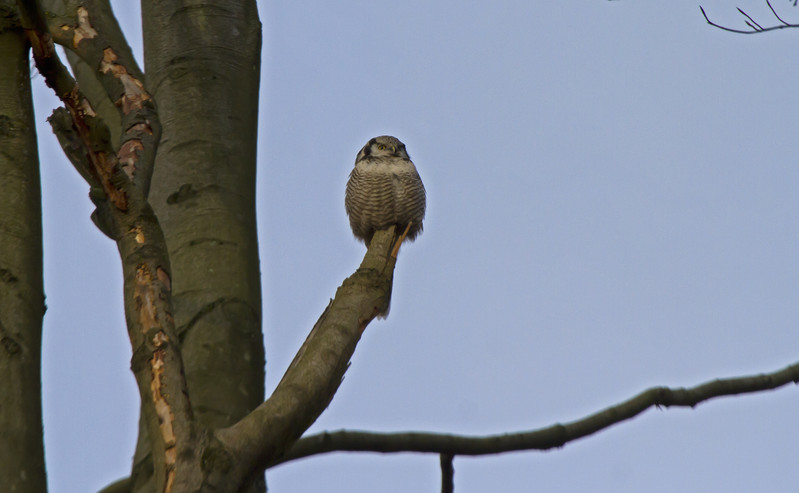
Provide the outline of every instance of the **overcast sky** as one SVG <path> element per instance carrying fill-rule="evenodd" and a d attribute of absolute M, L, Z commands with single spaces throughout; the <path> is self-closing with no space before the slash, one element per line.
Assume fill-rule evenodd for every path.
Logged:
<path fill-rule="evenodd" d="M 535 429 L 583 417 L 655 385 L 690 386 L 715 378 L 773 371 L 796 361 L 799 354 L 799 170 L 796 150 L 799 29 L 749 36 L 727 33 L 706 25 L 696 1 L 305 1 L 259 2 L 264 34 L 259 143 L 258 205 L 268 392 L 273 389 L 311 327 L 343 279 L 356 269 L 365 249 L 350 233 L 343 206 L 344 186 L 358 150 L 373 136 L 392 133 L 404 142 L 425 183 L 429 202 L 424 234 L 402 250 L 398 263 L 390 318 L 369 325 L 336 398 L 309 432 L 343 429 L 484 434 Z M 85 493 L 128 474 L 135 441 L 138 403 L 122 309 L 120 265 L 115 245 L 92 226 L 87 186 L 64 158 L 45 122 L 55 102 L 38 75 L 35 79 L 43 177 L 46 295 L 43 380 L 47 465 L 52 493 Z M 791 386 L 772 392 L 715 400 L 692 409 L 657 409 L 558 450 L 455 459 L 456 492 L 796 491 L 799 393 Z M 267 472 L 271 492 L 435 492 L 440 486 L 437 455 L 331 454 L 286 464 Z M 730 26 L 746 27 L 734 6 L 741 6 L 764 26 L 776 23 L 763 0 L 709 0 L 703 3 L 711 17 Z M 132 2 L 115 1 L 116 10 L 141 61 L 139 14 Z M 799 22 L 799 8 L 786 0 L 771 0 L 783 17 Z"/>

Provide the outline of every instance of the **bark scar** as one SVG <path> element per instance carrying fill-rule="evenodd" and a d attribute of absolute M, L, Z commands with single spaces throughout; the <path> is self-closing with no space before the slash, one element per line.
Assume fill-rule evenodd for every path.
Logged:
<path fill-rule="evenodd" d="M 125 115 L 134 110 L 138 110 L 142 109 L 144 101 L 151 100 L 150 96 L 145 90 L 141 81 L 130 75 L 124 65 L 116 63 L 119 58 L 112 48 L 105 48 L 103 51 L 103 58 L 100 64 L 100 71 L 105 74 L 111 72 L 112 76 L 119 79 L 123 86 L 124 92 L 121 98 L 114 103 L 121 107 Z"/>
<path fill-rule="evenodd" d="M 165 349 L 157 349 L 154 353 L 151 361 L 152 373 L 151 390 L 156 414 L 158 418 L 160 431 L 165 447 L 165 464 L 167 471 L 167 485 L 164 491 L 170 491 L 172 483 L 174 479 L 177 451 L 176 444 L 176 438 L 173 427 L 174 416 L 162 390 L 162 383 L 161 379 L 164 369 Z M 153 340 L 154 344 L 158 347 L 164 345 L 168 340 L 167 336 L 161 331 L 158 331 Z"/>
<path fill-rule="evenodd" d="M 98 35 L 97 31 L 90 24 L 88 10 L 82 6 L 77 9 L 78 26 L 74 29 L 73 45 L 76 49 L 83 39 L 91 39 L 97 37 Z"/>
<path fill-rule="evenodd" d="M 151 329 L 158 325 L 158 311 L 156 305 L 156 297 L 152 287 L 153 276 L 145 264 L 140 264 L 136 270 L 136 283 L 134 296 L 139 310 L 140 328 L 143 333 L 147 333 Z"/>
<path fill-rule="evenodd" d="M 177 440 L 174 428 L 175 417 L 170 403 L 167 399 L 168 393 L 163 380 L 167 355 L 167 346 L 170 341 L 166 333 L 162 330 L 156 330 L 151 341 L 154 348 L 152 359 L 150 360 L 152 379 L 150 384 L 151 396 L 159 423 L 159 429 L 165 448 L 164 453 L 167 478 L 165 491 L 171 491 L 171 486 L 174 480 L 177 455 Z M 156 305 L 157 295 L 153 286 L 155 279 L 148 267 L 144 264 L 140 264 L 136 271 L 136 280 L 135 295 L 138 306 L 142 333 L 147 333 L 158 325 L 158 309 Z M 162 281 L 164 276 L 160 267 L 157 270 L 157 278 Z"/>

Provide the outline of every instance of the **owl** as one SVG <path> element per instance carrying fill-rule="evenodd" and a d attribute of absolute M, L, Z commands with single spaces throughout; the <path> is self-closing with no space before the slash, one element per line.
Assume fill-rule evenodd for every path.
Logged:
<path fill-rule="evenodd" d="M 346 187 L 345 207 L 353 234 L 368 246 L 376 230 L 385 229 L 392 225 L 397 225 L 397 234 L 401 234 L 410 223 L 406 239 L 413 240 L 422 232 L 426 206 L 426 193 L 421 179 L 402 142 L 393 136 L 380 136 L 371 139 L 359 152 Z"/>

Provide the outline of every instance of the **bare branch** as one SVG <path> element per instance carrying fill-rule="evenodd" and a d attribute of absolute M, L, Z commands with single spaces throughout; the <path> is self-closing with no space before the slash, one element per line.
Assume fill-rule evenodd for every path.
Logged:
<path fill-rule="evenodd" d="M 122 133 L 121 142 L 113 143 L 121 168 L 144 194 L 148 195 L 154 159 L 161 132 L 161 126 L 152 95 L 145 89 L 143 76 L 125 41 L 119 25 L 111 13 L 102 9 L 102 2 L 86 0 L 81 2 L 71 1 L 64 4 L 71 17 L 52 17 L 48 26 L 55 42 L 76 55 L 90 67 L 94 68 L 93 74 L 120 114 Z"/>
<path fill-rule="evenodd" d="M 52 38 L 44 21 L 44 15 L 38 1 L 20 1 L 18 3 L 21 16 L 32 50 L 37 69 L 43 76 L 48 86 L 52 88 L 64 104 L 72 117 L 75 132 L 83 143 L 85 149 L 89 151 L 85 172 L 93 176 L 102 187 L 109 200 L 118 211 L 128 210 L 128 198 L 118 182 L 117 175 L 118 169 L 116 156 L 108 140 L 109 132 L 102 119 L 98 118 L 91 104 L 79 90 L 76 83 L 56 54 Z"/>
<path fill-rule="evenodd" d="M 440 454 L 440 463 L 442 474 L 442 482 L 441 493 L 454 493 L 454 478 L 453 455 L 449 454 Z"/>
<path fill-rule="evenodd" d="M 376 232 L 358 270 L 344 281 L 300 348 L 277 387 L 267 400 L 233 426 L 215 432 L 216 437 L 228 453 L 236 459 L 230 470 L 224 471 L 227 477 L 218 479 L 238 484 L 238 479 L 250 477 L 259 473 L 284 453 L 318 417 L 330 403 L 342 380 L 350 359 L 365 328 L 388 304 L 396 259 L 391 253 L 395 243 L 395 226 Z"/>
<path fill-rule="evenodd" d="M 746 22 L 745 20 L 745 24 L 752 28 L 753 30 L 758 31 L 762 31 L 762 27 L 761 29 L 759 29 L 752 24 L 752 23 L 747 20 Z"/>
<path fill-rule="evenodd" d="M 772 12 L 774 16 L 786 26 L 790 26 L 790 24 L 782 19 L 778 14 L 773 7 L 770 2 L 770 0 L 765 1 Z M 794 6 L 796 6 L 798 2 L 794 1 Z"/>
<path fill-rule="evenodd" d="M 126 477 L 113 482 L 107 485 L 101 489 L 98 493 L 132 493 L 133 489 L 132 481 L 131 477 Z"/>
<path fill-rule="evenodd" d="M 764 28 L 758 23 L 753 18 L 740 8 L 736 8 L 742 15 L 746 17 L 745 23 L 752 29 L 748 30 L 743 30 L 726 27 L 711 21 L 708 16 L 703 7 L 700 4 L 700 9 L 704 18 L 708 24 L 719 29 L 730 32 L 742 34 L 752 34 L 765 32 L 788 28 L 794 28 L 799 27 L 799 24 L 791 24 L 783 20 L 777 13 L 771 4 L 770 0 L 766 0 L 766 2 L 773 14 L 781 23 L 780 25 L 772 26 Z"/>
<path fill-rule="evenodd" d="M 30 41 L 37 68 L 65 105 L 71 117 L 73 128 L 69 129 L 61 111 L 58 126 L 66 129 L 71 148 L 87 151 L 87 160 L 76 159 L 74 165 L 85 168 L 91 177 L 89 181 L 100 185 L 103 199 L 109 201 L 107 231 L 117 242 L 123 269 L 127 328 L 133 350 L 131 366 L 138 384 L 150 437 L 152 441 L 156 483 L 161 491 L 171 491 L 172 486 L 188 489 L 192 475 L 199 476 L 200 460 L 194 455 L 202 453 L 201 442 L 209 436 L 196 423 L 188 395 L 177 333 L 174 325 L 171 290 L 170 264 L 163 232 L 146 197 L 145 184 L 131 173 L 118 158 L 109 140 L 109 131 L 103 120 L 97 116 L 90 102 L 79 90 L 76 83 L 57 56 L 41 5 L 36 0 L 17 0 L 22 22 Z M 118 66 L 115 53 L 104 47 L 99 69 L 110 72 L 121 90 L 120 102 L 127 105 L 130 114 L 147 105 L 139 86 L 125 77 L 117 77 L 127 73 Z M 87 14 L 80 36 L 97 36 L 97 31 L 88 24 Z M 135 101 L 125 100 L 130 95 L 141 97 Z"/>
<path fill-rule="evenodd" d="M 378 433 L 359 431 L 346 431 L 326 432 L 302 438 L 281 458 L 271 466 L 313 455 L 338 451 L 379 452 L 383 453 L 414 452 L 460 455 L 483 455 L 528 450 L 546 450 L 564 445 L 569 442 L 589 435 L 636 416 L 651 407 L 694 407 L 698 404 L 713 398 L 775 389 L 791 382 L 799 382 L 799 362 L 773 373 L 709 381 L 692 388 L 653 387 L 619 404 L 600 411 L 579 420 L 564 424 L 555 424 L 543 429 L 499 435 L 479 436 L 464 436 L 419 432 L 395 433 Z"/>
<path fill-rule="evenodd" d="M 737 8 L 738 11 L 748 19 L 752 23 L 747 22 L 753 29 L 758 30 L 763 30 L 763 27 L 759 25 L 756 21 L 744 11 L 740 8 Z"/>

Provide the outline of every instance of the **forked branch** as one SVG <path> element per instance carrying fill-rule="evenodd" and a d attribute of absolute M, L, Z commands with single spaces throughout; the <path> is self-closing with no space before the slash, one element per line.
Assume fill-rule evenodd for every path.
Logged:
<path fill-rule="evenodd" d="M 170 265 L 163 232 L 146 198 L 146 188 L 152 168 L 151 162 L 138 168 L 138 175 L 128 164 L 153 159 L 158 136 L 157 127 L 132 122 L 138 127 L 135 149 L 124 150 L 132 140 L 126 140 L 118 151 L 110 142 L 108 129 L 58 58 L 41 4 L 34 0 L 17 0 L 20 16 L 30 42 L 37 68 L 68 109 L 58 113 L 59 128 L 71 128 L 66 138 L 72 151 L 70 158 L 92 185 L 96 185 L 107 214 L 106 232 L 117 241 L 123 267 L 127 329 L 133 349 L 132 368 L 135 373 L 153 447 L 154 474 L 159 491 L 190 490 L 192 473 L 200 477 L 199 460 L 194 460 L 198 442 L 204 438 L 197 429 L 188 395 L 172 312 Z M 154 106 L 141 85 L 131 80 L 129 72 L 119 62 L 112 47 L 105 45 L 99 70 L 109 72 L 106 86 L 112 99 L 123 104 L 122 112 L 135 121 L 152 117 L 155 122 Z M 90 14 L 83 6 L 81 35 L 73 44 L 77 50 L 87 38 L 100 38 L 98 29 L 89 24 Z M 95 45 L 94 55 L 100 56 L 100 47 Z"/>
<path fill-rule="evenodd" d="M 794 28 L 799 27 L 799 24 L 792 24 L 787 22 L 779 15 L 771 4 L 769 0 L 765 0 L 772 13 L 779 23 L 773 26 L 764 27 L 753 19 L 750 15 L 740 8 L 736 9 L 746 18 L 745 22 L 751 29 L 745 30 L 731 28 L 721 25 L 710 20 L 702 5 L 700 8 L 701 12 L 708 24 L 725 31 L 743 34 L 754 34 L 788 28 Z"/>

